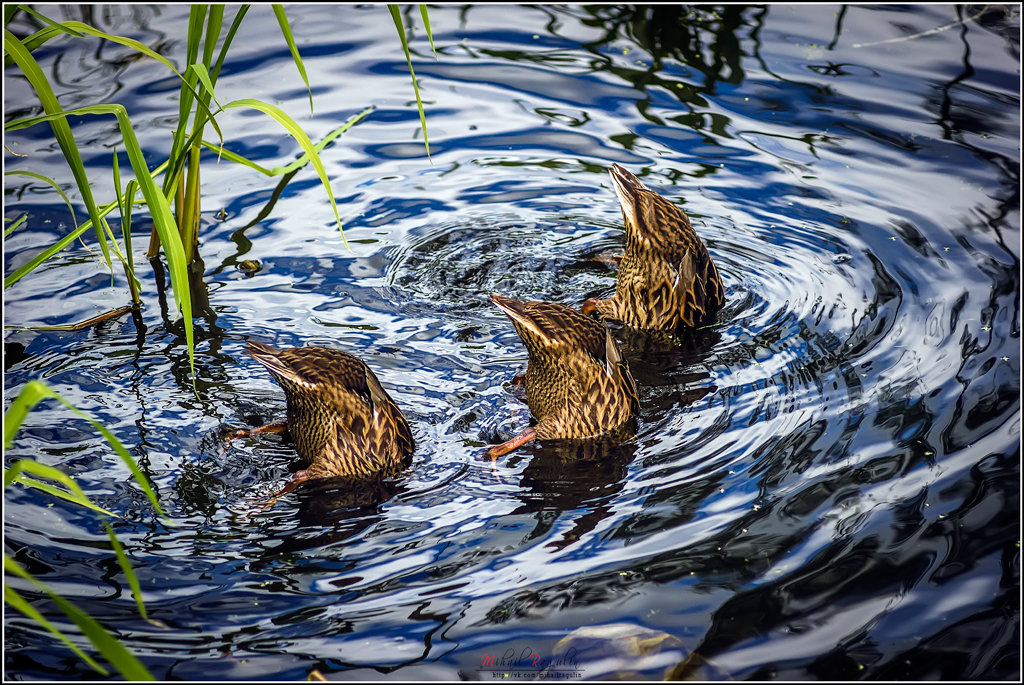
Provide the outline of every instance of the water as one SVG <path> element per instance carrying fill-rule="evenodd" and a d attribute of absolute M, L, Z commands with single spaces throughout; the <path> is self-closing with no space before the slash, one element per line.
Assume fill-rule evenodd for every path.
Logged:
<path fill-rule="evenodd" d="M 140 329 L 126 316 L 80 332 L 5 331 L 5 398 L 39 378 L 113 430 L 151 478 L 174 526 L 163 524 L 101 437 L 51 401 L 34 410 L 4 459 L 34 457 L 74 475 L 93 500 L 124 517 L 112 523 L 139 576 L 148 610 L 166 629 L 141 621 L 96 515 L 17 487 L 5 491 L 6 551 L 117 634 L 159 679 L 300 679 L 316 668 L 330 678 L 490 679 L 492 670 L 537 673 L 530 652 L 588 678 L 887 679 L 1019 679 L 1020 238 L 1019 13 L 1013 6 L 772 6 L 758 8 L 439 6 L 430 10 L 437 60 L 411 12 L 414 64 L 427 105 L 431 160 L 426 160 L 406 64 L 384 6 L 293 6 L 288 11 L 315 95 L 313 116 L 269 8 L 252 9 L 218 87 L 221 102 L 250 96 L 281 104 L 316 140 L 370 104 L 377 109 L 322 154 L 345 225 L 346 249 L 313 171 L 300 171 L 261 220 L 277 182 L 211 157 L 204 169 L 202 245 L 209 303 L 196 313 L 198 399 L 192 394 L 182 337 L 162 316 L 151 269 L 142 268 L 145 303 Z M 670 348 L 619 335 L 640 387 L 641 412 L 632 439 L 588 450 L 552 443 L 531 444 L 491 464 L 481 453 L 528 426 L 529 412 L 510 380 L 525 367 L 525 350 L 489 293 L 575 304 L 613 291 L 615 270 L 599 258 L 622 249 L 621 218 L 606 171 L 617 161 L 686 209 L 722 273 L 728 301 L 716 324 L 689 347 Z M 363 357 L 403 408 L 419 445 L 408 471 L 368 493 L 301 489 L 265 512 L 259 506 L 300 464 L 280 436 L 264 435 L 220 450 L 223 431 L 282 419 L 284 394 L 241 349 L 248 338 L 281 345 L 331 344 Z M 154 161 L 164 154 L 177 85 L 164 68 L 121 47 L 67 39 L 38 54 L 66 106 L 122 100 Z M 4 293 L 6 325 L 72 323 L 128 302 L 127 289 L 79 244 Z M 30 220 L 4 242 L 8 272 L 68 230 L 68 209 L 49 187 L 14 176 L 7 181 L 5 217 Z M 14 679 L 84 679 L 94 673 L 30 620 L 6 612 L 5 672 Z M 180 60 L 187 8 L 121 6 L 89 10 L 100 28 L 146 41 Z M 288 163 L 299 150 L 270 119 L 234 111 L 220 120 L 229 147 L 270 167 Z M 45 126 L 7 134 L 6 166 L 69 178 Z M 120 137 L 111 121 L 93 117 L 74 121 L 100 199 L 110 198 L 109 158 Z M 4 85 L 9 116 L 28 113 L 36 100 L 9 68 Z M 607 638 L 620 623 L 648 632 L 650 653 L 629 655 L 625 638 Z M 74 632 L 52 603 L 14 582 L 52 622 Z M 256 274 L 237 267 L 255 258 Z"/>

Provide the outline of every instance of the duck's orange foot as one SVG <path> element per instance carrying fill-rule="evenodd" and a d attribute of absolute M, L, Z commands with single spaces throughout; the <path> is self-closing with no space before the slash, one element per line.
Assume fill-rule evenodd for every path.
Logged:
<path fill-rule="evenodd" d="M 228 444 L 235 440 L 247 437 L 253 434 L 266 433 L 282 433 L 287 430 L 287 426 L 285 422 L 277 422 L 253 429 L 239 429 L 227 435 L 225 439 Z"/>
<path fill-rule="evenodd" d="M 525 384 L 526 374 L 517 374 L 512 378 L 511 382 L 513 386 L 524 386 Z"/>
<path fill-rule="evenodd" d="M 612 266 L 618 266 L 624 256 L 623 254 L 603 253 L 598 253 L 593 256 L 593 261 Z"/>
<path fill-rule="evenodd" d="M 530 427 L 514 438 L 506 442 L 491 448 L 486 452 L 487 456 L 494 460 L 537 438 L 536 430 Z"/>
<path fill-rule="evenodd" d="M 597 306 L 598 298 L 588 298 L 581 306 L 580 311 L 585 315 L 589 315 L 597 311 Z"/>
<path fill-rule="evenodd" d="M 265 511 L 272 508 L 281 497 L 292 491 L 302 483 L 309 479 L 308 471 L 304 469 L 295 473 L 290 481 L 279 491 L 272 496 L 268 502 L 261 510 Z"/>

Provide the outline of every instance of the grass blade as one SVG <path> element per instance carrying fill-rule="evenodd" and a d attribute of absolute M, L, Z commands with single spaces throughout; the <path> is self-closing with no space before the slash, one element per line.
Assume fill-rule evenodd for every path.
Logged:
<path fill-rule="evenodd" d="M 4 176 L 20 175 L 32 178 L 46 183 L 52 187 L 57 192 L 67 205 L 72 217 L 73 224 L 77 226 L 77 221 L 72 204 L 66 195 L 57 183 L 48 177 L 34 172 L 21 170 L 4 172 Z"/>
<path fill-rule="evenodd" d="M 23 213 L 19 218 L 15 220 L 7 227 L 4 230 L 3 236 L 6 240 L 17 228 L 26 223 L 28 215 Z M 5 216 L 4 221 L 9 221 Z"/>
<path fill-rule="evenodd" d="M 433 55 L 437 60 L 437 55 L 432 35 L 429 18 L 427 4 L 420 4 L 419 6 L 421 15 L 431 48 Z"/>
<path fill-rule="evenodd" d="M 430 159 L 429 146 L 425 116 L 423 105 L 413 67 L 404 27 L 402 23 L 399 9 L 396 4 L 389 4 L 388 8 L 390 12 L 401 42 L 405 55 L 412 80 L 424 137 L 425 150 L 429 160 Z"/>
<path fill-rule="evenodd" d="M 64 116 L 91 114 L 96 115 L 113 114 L 117 119 L 124 145 L 164 249 L 171 275 L 172 287 L 178 309 L 182 315 L 188 351 L 193 387 L 195 393 L 194 337 L 191 309 L 191 297 L 187 271 L 188 265 L 179 232 L 167 199 L 153 181 L 153 175 L 148 168 L 145 157 L 124 107 L 117 104 L 100 104 L 80 108 L 66 112 L 60 111 L 43 116 L 24 119 L 5 125 L 5 130 L 25 127 L 41 121 L 54 120 L 64 120 Z M 99 236 L 104 236 L 98 217 L 93 219 Z"/>
<path fill-rule="evenodd" d="M 6 450 L 11 447 L 15 436 L 28 413 L 37 403 L 46 398 L 54 398 L 77 415 L 90 423 L 107 441 L 131 471 L 137 482 L 160 516 L 166 519 L 166 516 L 160 507 L 155 494 L 147 479 L 120 441 L 104 426 L 87 414 L 77 408 L 52 389 L 40 381 L 33 380 L 26 384 L 14 399 L 4 415 L 4 444 Z M 27 463 L 20 468 L 49 477 L 63 483 L 86 501 L 89 500 L 75 483 L 70 484 L 45 470 L 52 468 L 27 459 Z M 5 472 L 5 486 L 19 474 L 13 466 Z M 45 467 L 37 470 L 36 466 Z"/>
<path fill-rule="evenodd" d="M 180 75 L 175 67 L 169 60 L 142 43 L 136 40 L 104 32 L 82 22 L 74 21 L 56 22 L 25 6 L 21 6 L 28 13 L 49 25 L 51 29 L 79 38 L 90 36 L 107 40 L 129 47 L 145 55 L 162 63 L 176 74 Z"/>
<path fill-rule="evenodd" d="M 4 279 L 4 289 L 13 285 L 44 262 L 75 240 L 83 233 L 93 226 L 91 220 L 79 226 L 52 246 L 32 258 Z M 99 210 L 100 217 L 104 217 L 118 206 L 117 201 L 103 206 Z M 166 166 L 166 162 L 151 173 L 153 177 L 163 172 Z"/>
<path fill-rule="evenodd" d="M 217 152 L 219 156 L 252 169 L 266 176 L 273 177 L 294 172 L 309 163 L 310 157 L 305 153 L 293 162 L 285 166 L 268 169 L 244 157 L 215 144 L 203 141 L 203 145 L 212 151 Z M 318 154 L 329 143 L 366 117 L 375 108 L 370 106 L 350 119 L 344 124 L 328 134 L 319 142 L 312 147 Z"/>
<path fill-rule="evenodd" d="M 18 5 L 17 8 L 21 10 L 52 28 L 56 29 L 58 31 L 67 33 L 80 38 L 84 35 L 71 29 L 67 28 L 36 11 L 27 5 Z"/>
<path fill-rule="evenodd" d="M 6 572 L 14 574 L 28 581 L 44 592 L 58 605 L 62 612 L 70 618 L 103 656 L 128 680 L 136 680 L 151 681 L 155 679 L 145 666 L 115 638 L 90 616 L 76 607 L 26 571 L 10 557 L 4 554 L 4 567 Z"/>
<path fill-rule="evenodd" d="M 311 90 L 304 66 L 293 37 L 283 6 L 279 4 L 274 4 L 273 9 L 278 21 L 283 35 L 292 55 L 293 60 L 306 87 L 309 95 L 310 111 L 313 112 L 313 99 Z"/>
<path fill-rule="evenodd" d="M 326 191 L 336 218 L 338 226 L 346 246 L 348 247 L 336 203 L 326 171 L 318 154 L 309 138 L 293 119 L 280 109 L 273 105 L 252 99 L 241 99 L 227 104 L 223 108 L 228 109 L 243 107 L 255 109 L 270 116 L 280 123 L 299 144 L 308 156 L 318 175 Z"/>
<path fill-rule="evenodd" d="M 249 5 L 242 5 L 235 17 L 222 43 L 221 51 L 216 62 L 211 70 L 212 81 L 216 82 L 219 75 L 220 70 L 227 55 L 228 50 L 241 23 L 249 8 Z"/>
<path fill-rule="evenodd" d="M 55 627 L 12 588 L 5 584 L 4 591 L 4 602 L 24 614 L 58 638 L 81 659 L 103 676 L 109 676 L 109 671 L 97 663 L 88 655 L 81 650 L 65 635 Z"/>
<path fill-rule="evenodd" d="M 162 623 L 148 618 L 143 599 L 140 585 L 138 579 L 131 566 L 123 547 L 109 524 L 105 521 L 102 522 L 108 534 L 113 550 L 129 584 L 140 615 L 143 619 L 150 623 L 161 627 L 165 627 Z"/>
<path fill-rule="evenodd" d="M 132 204 L 137 186 L 137 182 L 133 179 L 129 182 L 123 195 L 120 192 L 121 185 L 117 151 L 116 146 L 113 153 L 113 161 L 112 165 L 115 191 L 117 195 L 117 202 L 121 219 L 121 232 L 125 247 L 125 254 L 122 258 L 125 268 L 133 303 L 137 306 L 141 302 L 139 294 L 141 284 L 135 275 L 131 236 L 131 220 Z M 112 239 L 112 244 L 116 246 L 116 240 Z M 106 226 L 109 232 L 109 225 Z"/>
<path fill-rule="evenodd" d="M 36 61 L 15 35 L 5 28 L 4 35 L 4 49 L 11 56 L 35 90 L 46 113 L 56 116 L 50 120 L 51 127 L 63 154 L 70 167 L 83 200 L 87 208 L 108 268 L 112 268 L 107 244 L 102 232 L 98 212 L 81 156 L 73 135 L 50 84 Z"/>
<path fill-rule="evenodd" d="M 73 503 L 112 517 L 117 517 L 114 513 L 95 504 L 89 499 L 74 480 L 58 469 L 40 463 L 30 459 L 21 459 L 9 468 L 4 470 L 4 482 L 5 488 L 14 483 L 44 492 L 50 495 Z M 27 475 L 30 473 L 65 485 L 69 490 L 63 490 L 50 484 Z"/>

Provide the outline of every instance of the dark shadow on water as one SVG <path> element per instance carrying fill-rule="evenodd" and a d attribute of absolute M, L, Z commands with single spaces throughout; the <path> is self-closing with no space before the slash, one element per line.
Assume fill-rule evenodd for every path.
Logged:
<path fill-rule="evenodd" d="M 404 491 L 402 479 L 399 475 L 377 475 L 362 477 L 338 477 L 312 480 L 304 483 L 293 492 L 298 504 L 298 523 L 303 526 L 335 526 L 340 533 L 347 527 L 354 514 L 361 515 L 379 510 L 380 505 Z M 357 531 L 345 531 L 351 536 Z"/>
<path fill-rule="evenodd" d="M 536 520 L 535 528 L 524 538 L 524 542 L 547 536 L 560 518 L 572 511 L 572 528 L 547 544 L 551 548 L 559 551 L 576 542 L 589 533 L 610 513 L 609 504 L 614 495 L 621 491 L 627 475 L 627 467 L 634 457 L 636 445 L 626 441 L 635 429 L 634 421 L 608 435 L 584 441 L 549 441 L 542 444 L 533 454 L 521 477 L 519 498 L 523 503 L 508 516 L 513 517 L 523 514 L 532 514 Z"/>

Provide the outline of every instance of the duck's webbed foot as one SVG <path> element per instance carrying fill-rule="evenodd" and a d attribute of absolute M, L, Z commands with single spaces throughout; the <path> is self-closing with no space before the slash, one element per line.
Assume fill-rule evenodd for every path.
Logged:
<path fill-rule="evenodd" d="M 489 449 L 486 454 L 493 460 L 498 458 L 537 438 L 537 434 L 534 428 L 529 428 L 514 438 L 504 443 L 495 446 Z"/>
<path fill-rule="evenodd" d="M 592 260 L 596 262 L 610 266 L 618 266 L 624 257 L 624 254 L 605 252 L 593 254 Z"/>
<path fill-rule="evenodd" d="M 290 481 L 280 490 L 271 497 L 266 505 L 261 509 L 264 511 L 273 507 L 280 498 L 292 491 L 302 483 L 309 479 L 308 471 L 304 469 L 295 473 Z"/>

